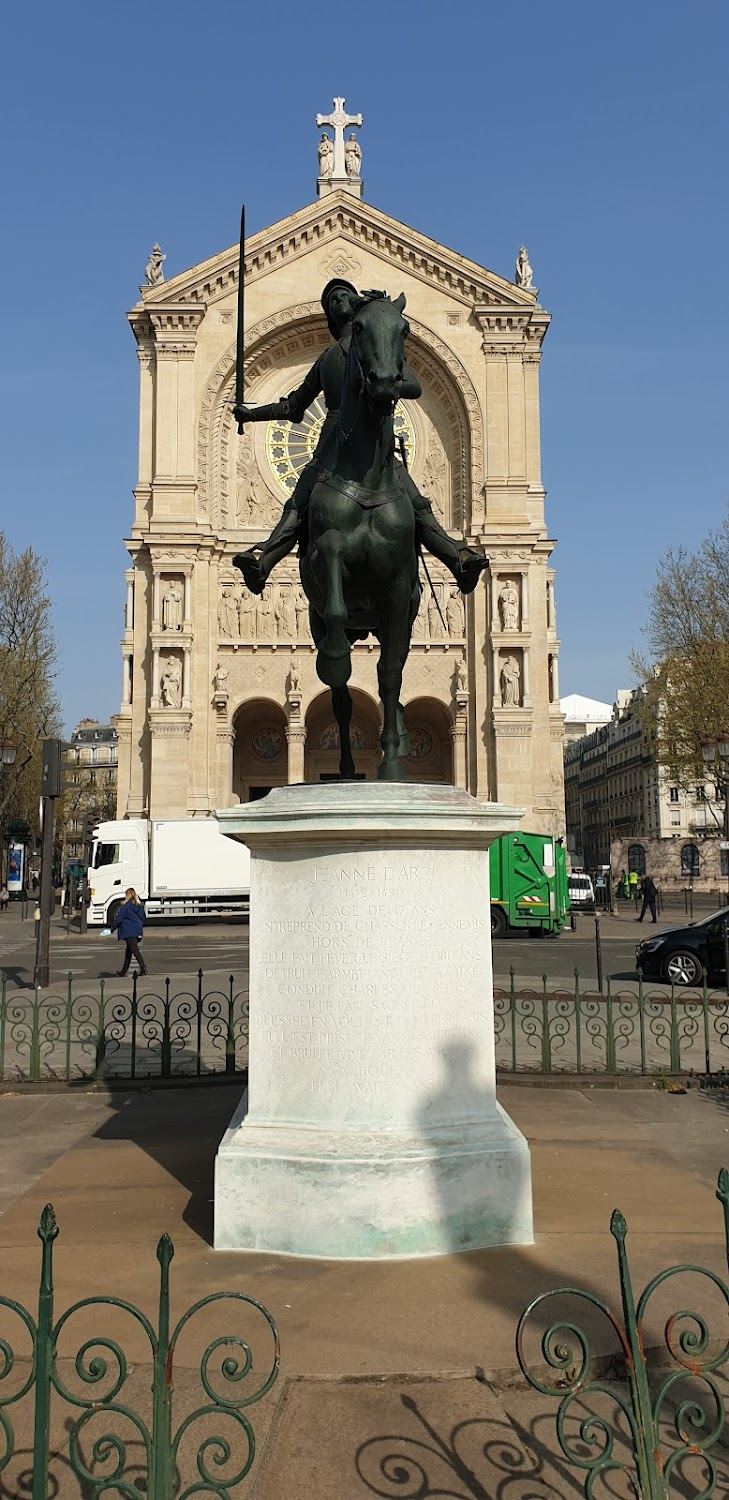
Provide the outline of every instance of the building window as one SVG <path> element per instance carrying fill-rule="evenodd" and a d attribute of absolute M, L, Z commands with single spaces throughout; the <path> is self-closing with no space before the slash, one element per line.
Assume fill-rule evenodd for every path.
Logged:
<path fill-rule="evenodd" d="M 680 795 L 678 787 L 671 787 L 669 790 L 669 801 L 672 803 L 678 803 L 680 799 Z"/>
<path fill-rule="evenodd" d="M 646 863 L 644 847 L 640 844 L 631 844 L 628 849 L 628 872 L 637 874 L 642 877 L 646 871 Z"/>
<path fill-rule="evenodd" d="M 720 872 L 723 877 L 729 877 L 729 849 L 722 848 L 720 851 Z"/>
<path fill-rule="evenodd" d="M 688 878 L 693 878 L 698 877 L 700 870 L 700 858 L 698 848 L 694 843 L 687 843 L 682 846 L 681 853 L 681 875 Z"/>

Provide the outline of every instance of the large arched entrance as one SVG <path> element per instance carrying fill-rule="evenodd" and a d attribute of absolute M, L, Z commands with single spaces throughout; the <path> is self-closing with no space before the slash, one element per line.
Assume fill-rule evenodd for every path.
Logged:
<path fill-rule="evenodd" d="M 279 704 L 267 699 L 255 699 L 244 704 L 234 713 L 233 724 L 235 736 L 233 751 L 233 794 L 243 803 L 262 797 L 273 787 L 284 785 L 288 783 L 288 751 L 285 714 Z"/>
<path fill-rule="evenodd" d="M 339 737 L 329 691 L 325 691 L 312 701 L 306 715 L 305 779 L 308 783 L 337 778 L 339 773 Z M 365 693 L 350 687 L 353 704 L 351 738 L 357 776 L 368 781 L 376 778 L 381 755 L 379 742 L 380 730 L 380 716 L 379 705 Z"/>
<path fill-rule="evenodd" d="M 454 783 L 453 766 L 451 723 L 448 713 L 443 704 L 434 699 L 424 697 L 413 700 L 405 706 L 405 721 L 410 740 L 410 753 L 404 762 L 408 780 L 419 782 L 435 782 Z"/>

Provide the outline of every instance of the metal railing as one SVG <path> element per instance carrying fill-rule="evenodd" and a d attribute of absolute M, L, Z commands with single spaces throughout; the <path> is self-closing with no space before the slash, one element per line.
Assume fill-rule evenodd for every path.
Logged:
<path fill-rule="evenodd" d="M 725 992 L 710 991 L 705 977 L 701 991 L 678 990 L 675 985 L 647 988 L 641 978 L 630 989 L 607 979 L 603 993 L 583 985 L 577 968 L 570 985 L 558 989 L 544 975 L 539 989 L 519 987 L 513 967 L 508 987 L 494 986 L 496 1061 L 500 1073 L 580 1074 L 632 1074 L 674 1077 L 687 1074 L 722 1075 L 729 1065 L 729 999 Z"/>
<path fill-rule="evenodd" d="M 173 991 L 170 979 L 155 982 L 134 977 L 130 990 L 105 980 L 78 983 L 70 973 L 59 991 L 14 989 L 0 976 L 0 1081 L 7 1083 L 88 1080 L 165 1080 L 244 1075 L 248 1066 L 249 1016 L 247 984 L 231 975 L 223 986 L 206 987 L 201 969 L 193 986 Z M 565 984 L 544 977 L 538 986 L 521 985 L 513 967 L 507 984 L 494 985 L 495 1061 L 501 1077 L 520 1074 L 632 1075 L 673 1078 L 688 1074 L 721 1077 L 729 1070 L 729 999 L 725 992 L 710 990 L 705 978 L 702 990 L 606 981 L 602 993 L 575 971 Z"/>
<path fill-rule="evenodd" d="M 111 1079 L 173 1078 L 245 1073 L 248 1062 L 248 984 L 237 984 L 232 974 L 224 987 L 206 988 L 203 971 L 199 969 L 194 987 L 173 991 L 169 977 L 156 986 L 135 975 L 130 989 L 102 979 L 93 985 L 68 975 L 62 990 L 11 990 L 4 973 L 0 978 L 0 1080 L 38 1082 L 42 1080 Z"/>
<path fill-rule="evenodd" d="M 71 1493 L 62 1471 L 70 1469 L 78 1483 L 73 1492 L 90 1500 L 117 1493 L 133 1500 L 181 1500 L 201 1493 L 221 1497 L 238 1494 L 255 1455 L 254 1431 L 245 1411 L 272 1388 L 279 1370 L 279 1339 L 273 1319 L 263 1304 L 240 1292 L 216 1292 L 200 1299 L 170 1326 L 170 1267 L 175 1248 L 166 1234 L 158 1242 L 159 1286 L 156 1324 L 141 1309 L 119 1297 L 86 1296 L 57 1317 L 54 1305 L 53 1246 L 59 1231 L 51 1205 L 43 1210 L 38 1231 L 42 1243 L 41 1272 L 36 1313 L 6 1297 L 0 1297 L 0 1311 L 18 1324 L 15 1337 L 0 1338 L 0 1472 L 6 1480 L 16 1466 L 18 1491 L 34 1500 Z M 174 1392 L 175 1362 L 181 1345 L 186 1349 L 178 1361 L 185 1370 L 184 1395 Z M 88 1335 L 89 1312 L 103 1311 L 107 1323 L 102 1333 Z M 152 1380 L 134 1381 L 136 1363 L 151 1361 Z M 218 1332 L 217 1315 L 223 1305 L 236 1330 Z M 190 1391 L 187 1371 L 192 1362 L 201 1386 Z M 255 1314 L 253 1330 L 239 1326 L 242 1312 Z M 190 1359 L 191 1325 L 200 1314 L 199 1331 Z M 116 1328 L 122 1323 L 128 1333 L 123 1346 Z"/>
<path fill-rule="evenodd" d="M 609 1225 L 617 1247 L 622 1323 L 598 1295 L 579 1288 L 557 1288 L 534 1298 L 523 1314 L 517 1330 L 517 1355 L 521 1369 L 532 1389 L 560 1400 L 555 1427 L 561 1455 L 584 1476 L 582 1487 L 587 1500 L 599 1494 L 617 1494 L 614 1485 L 620 1474 L 627 1477 L 631 1493 L 643 1500 L 668 1500 L 672 1494 L 704 1500 L 715 1494 L 721 1477 L 726 1495 L 725 1403 L 721 1377 L 729 1359 L 726 1329 L 729 1287 L 714 1271 L 685 1263 L 662 1270 L 651 1279 L 636 1304 L 626 1246 L 628 1227 L 622 1212 L 615 1210 Z M 618 1368 L 615 1378 L 599 1373 L 591 1351 L 589 1327 L 574 1322 L 569 1307 L 576 1299 L 586 1307 L 588 1323 L 607 1324 L 614 1334 Z M 727 1258 L 729 1264 L 729 1172 L 721 1170 L 716 1195 L 723 1207 Z M 663 1330 L 663 1360 L 646 1358 L 651 1316 Z M 701 1294 L 694 1311 L 686 1310 L 684 1277 L 698 1277 Z M 680 1280 L 680 1309 L 674 1312 L 662 1293 L 677 1276 Z M 711 1321 L 716 1314 L 718 1333 L 711 1334 Z M 661 1374 L 667 1353 L 669 1374 Z"/>

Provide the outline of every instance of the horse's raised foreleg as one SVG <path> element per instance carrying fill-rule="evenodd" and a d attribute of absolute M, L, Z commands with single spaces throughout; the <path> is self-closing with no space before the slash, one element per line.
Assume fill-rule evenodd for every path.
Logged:
<path fill-rule="evenodd" d="M 317 538 L 315 549 L 320 572 L 324 577 L 325 604 L 324 609 L 325 633 L 318 645 L 317 671 L 319 678 L 333 689 L 345 686 L 351 674 L 351 644 L 346 634 L 347 610 L 344 598 L 342 572 L 342 552 L 346 539 L 335 529 L 325 532 Z"/>
<path fill-rule="evenodd" d="M 340 757 L 339 768 L 340 776 L 344 779 L 353 779 L 355 774 L 355 766 L 352 754 L 350 736 L 350 727 L 352 715 L 352 701 L 348 688 L 346 686 L 332 688 L 332 702 L 335 717 L 339 731 L 340 745 Z"/>
<path fill-rule="evenodd" d="M 394 583 L 383 610 L 380 632 L 381 646 L 378 668 L 378 680 L 383 709 L 383 727 L 380 742 L 384 755 L 377 774 L 380 780 L 400 781 L 405 779 L 405 771 L 400 758 L 400 745 L 403 726 L 399 701 L 404 667 L 409 646 L 410 630 L 410 606 L 412 590 L 411 581 L 406 577 Z"/>

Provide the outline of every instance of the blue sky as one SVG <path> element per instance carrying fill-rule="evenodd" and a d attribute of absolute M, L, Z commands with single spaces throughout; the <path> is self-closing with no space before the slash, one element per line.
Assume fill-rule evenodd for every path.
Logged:
<path fill-rule="evenodd" d="M 556 549 L 562 690 L 608 699 L 631 679 L 626 654 L 639 642 L 656 561 L 668 545 L 693 544 L 722 517 L 729 494 L 726 458 L 727 127 L 725 110 L 729 12 L 725 0 L 595 3 L 559 0 L 493 6 L 488 0 L 334 7 L 124 0 L 41 2 L 5 8 L 2 100 L 3 335 L 0 347 L 1 521 L 16 549 L 30 543 L 47 556 L 61 658 L 59 685 L 67 727 L 87 712 L 106 719 L 120 704 L 123 581 L 136 461 L 137 362 L 124 311 L 134 303 L 151 243 L 160 240 L 170 276 L 235 242 L 242 199 L 252 233 L 315 197 L 316 110 L 329 111 L 334 93 L 365 116 L 361 137 L 366 198 L 376 206 L 511 279 L 518 244 L 526 242 L 542 302 L 553 315 L 542 362 L 542 436 L 548 524 Z"/>

